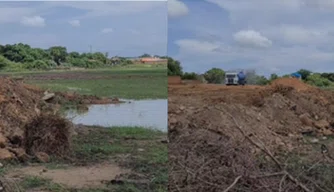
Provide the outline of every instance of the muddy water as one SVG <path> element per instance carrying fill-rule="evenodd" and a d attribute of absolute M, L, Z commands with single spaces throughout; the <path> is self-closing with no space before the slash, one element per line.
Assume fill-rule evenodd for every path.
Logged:
<path fill-rule="evenodd" d="M 67 111 L 66 116 L 71 119 L 73 123 L 77 124 L 90 125 L 95 125 L 107 127 L 108 126 L 138 126 L 161 130 L 162 131 L 167 132 L 167 109 L 167 100 L 165 99 L 163 100 L 143 100 L 133 101 L 129 100 L 124 103 L 120 104 L 98 105 L 91 105 L 88 110 L 84 112 L 80 112 L 72 110 Z"/>

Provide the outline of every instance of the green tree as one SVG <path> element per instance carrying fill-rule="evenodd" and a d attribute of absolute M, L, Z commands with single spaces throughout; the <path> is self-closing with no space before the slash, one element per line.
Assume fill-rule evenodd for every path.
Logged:
<path fill-rule="evenodd" d="M 2 69 L 11 64 L 11 61 L 9 60 L 5 57 L 1 55 L 0 56 L 0 69 Z"/>
<path fill-rule="evenodd" d="M 321 73 L 321 76 L 333 82 L 334 82 L 334 73 Z"/>
<path fill-rule="evenodd" d="M 80 54 L 77 52 L 70 52 L 68 55 L 69 57 L 74 58 L 80 58 Z"/>
<path fill-rule="evenodd" d="M 50 67 L 45 61 L 41 60 L 37 60 L 33 61 L 33 62 L 26 65 L 26 68 L 32 70 L 45 70 L 49 68 Z"/>
<path fill-rule="evenodd" d="M 59 67 L 61 64 L 61 63 L 66 61 L 67 51 L 66 47 L 59 46 L 49 47 L 49 52 L 52 58 L 57 64 Z"/>
<path fill-rule="evenodd" d="M 106 55 L 100 52 L 97 52 L 92 54 L 92 59 L 95 60 L 96 60 L 103 63 L 104 65 L 106 63 L 108 58 L 105 56 Z"/>
<path fill-rule="evenodd" d="M 302 78 L 302 80 L 306 80 L 307 79 L 309 75 L 311 75 L 312 72 L 309 70 L 305 69 L 301 69 L 297 72 L 301 74 Z"/>
<path fill-rule="evenodd" d="M 168 58 L 168 76 L 182 76 L 183 74 L 182 68 L 180 62 L 169 57 Z"/>
<path fill-rule="evenodd" d="M 218 84 L 223 83 L 225 77 L 225 73 L 224 70 L 223 70 L 219 68 L 213 68 L 204 73 L 204 77 L 207 82 L 210 83 Z"/>
<path fill-rule="evenodd" d="M 197 76 L 199 75 L 193 72 L 190 73 L 186 72 L 182 75 L 182 79 L 189 80 L 196 80 L 200 77 Z"/>
<path fill-rule="evenodd" d="M 322 87 L 327 87 L 333 84 L 332 83 L 332 82 L 326 78 L 322 77 L 321 74 L 317 73 L 311 75 L 309 75 L 306 80 L 307 83 L 315 86 Z"/>
<path fill-rule="evenodd" d="M 266 85 L 270 82 L 269 81 L 265 76 L 257 76 L 256 79 L 256 84 L 259 85 Z"/>
<path fill-rule="evenodd" d="M 151 57 L 151 55 L 146 53 L 140 56 L 139 57 L 139 58 L 150 57 Z"/>
<path fill-rule="evenodd" d="M 106 66 L 111 64 L 108 53 L 103 53 L 99 52 L 89 53 L 67 52 L 67 48 L 62 46 L 55 46 L 48 48 L 50 49 L 33 48 L 26 44 L 20 43 L 14 44 L 0 45 L 0 68 L 6 68 L 6 70 L 15 70 L 30 69 L 32 70 L 45 69 L 62 65 L 71 67 L 72 66 L 90 68 L 94 68 L 99 67 Z M 182 68 L 178 67 L 179 62 L 172 60 L 172 63 L 170 67 L 175 75 L 179 74 L 178 70 L 182 72 Z M 123 57 L 120 57 L 120 64 L 125 65 L 133 64 L 133 62 Z M 149 54 L 145 54 L 141 57 L 151 56 Z"/>
<path fill-rule="evenodd" d="M 277 79 L 280 77 L 275 73 L 274 73 L 270 75 L 270 77 L 269 81 L 272 81 Z"/>

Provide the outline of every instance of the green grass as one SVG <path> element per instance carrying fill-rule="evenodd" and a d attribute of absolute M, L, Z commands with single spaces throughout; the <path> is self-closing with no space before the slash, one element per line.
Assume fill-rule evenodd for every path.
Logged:
<path fill-rule="evenodd" d="M 157 192 L 163 192 L 167 191 L 168 175 L 167 162 L 168 164 L 168 152 L 167 145 L 158 141 L 163 137 L 166 137 L 166 133 L 158 131 L 137 127 L 113 127 L 111 128 L 93 128 L 96 130 L 88 132 L 90 134 L 79 134 L 74 141 L 74 154 L 76 159 L 80 159 L 81 163 L 88 163 L 104 161 L 110 159 L 117 159 L 117 155 L 124 154 L 131 154 L 131 158 L 124 162 L 120 162 L 122 166 L 132 169 L 132 170 L 145 176 L 143 179 L 150 181 L 147 185 L 139 185 L 135 183 L 125 183 L 124 185 L 112 186 L 115 191 L 134 192 L 138 191 Z M 143 151 L 139 151 L 138 149 L 143 149 Z"/>
<path fill-rule="evenodd" d="M 26 82 L 52 91 L 71 92 L 76 92 L 80 94 L 93 95 L 105 97 L 115 97 L 127 99 L 162 99 L 167 98 L 168 94 L 167 85 L 167 77 L 165 69 L 145 70 L 121 70 L 117 70 L 93 71 L 88 71 L 79 73 L 78 74 L 87 76 L 87 80 L 78 79 L 78 80 L 73 79 L 55 80 L 33 80 Z M 106 77 L 105 79 L 101 79 L 89 80 L 89 76 L 97 76 L 95 75 Z M 18 76 L 37 75 L 32 73 L 27 73 L 23 74 L 11 74 L 14 76 Z M 56 74 L 67 73 L 67 72 L 51 72 Z M 76 73 L 78 72 L 69 72 L 72 73 Z"/>
<path fill-rule="evenodd" d="M 127 99 L 152 99 L 167 98 L 167 80 L 164 76 L 151 79 L 112 79 L 104 80 L 106 79 L 96 80 L 67 80 L 43 81 L 31 81 L 28 83 L 36 85 L 40 87 L 54 91 L 59 91 L 63 92 L 74 91 L 80 94 L 91 95 L 95 95 L 105 97 L 115 97 Z"/>
<path fill-rule="evenodd" d="M 40 177 L 34 176 L 28 176 L 24 177 L 20 184 L 21 187 L 26 190 L 40 188 L 46 189 L 46 190 L 54 192 L 62 192 L 66 191 L 65 187 L 62 187 L 64 186 L 52 182 L 51 180 Z"/>
<path fill-rule="evenodd" d="M 93 128 L 96 130 L 90 131 L 88 135 L 80 134 L 74 138 L 74 150 L 76 158 L 82 161 L 87 162 L 94 162 L 108 159 L 109 157 L 114 155 L 121 154 L 131 153 L 135 151 L 139 146 L 137 144 L 138 141 L 149 141 L 156 138 L 161 137 L 166 134 L 159 131 L 155 131 L 139 127 L 114 127 L 110 128 Z M 162 146 L 154 143 L 153 148 L 154 149 Z M 156 152 L 156 154 L 160 154 L 159 148 Z M 144 146 L 150 148 L 149 150 L 150 152 L 152 146 Z"/>

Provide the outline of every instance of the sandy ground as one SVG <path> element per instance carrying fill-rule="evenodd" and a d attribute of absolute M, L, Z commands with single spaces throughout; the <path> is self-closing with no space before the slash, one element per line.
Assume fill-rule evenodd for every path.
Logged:
<path fill-rule="evenodd" d="M 120 167 L 115 164 L 105 163 L 95 165 L 82 167 L 70 167 L 63 169 L 48 169 L 44 166 L 36 165 L 38 166 L 32 166 L 21 168 L 15 169 L 7 175 L 8 179 L 21 179 L 27 176 L 36 176 L 52 180 L 52 182 L 60 184 L 70 188 L 76 188 L 80 189 L 89 188 L 101 188 L 105 186 L 105 183 L 107 183 L 114 179 L 119 175 L 129 173 L 130 171 Z"/>

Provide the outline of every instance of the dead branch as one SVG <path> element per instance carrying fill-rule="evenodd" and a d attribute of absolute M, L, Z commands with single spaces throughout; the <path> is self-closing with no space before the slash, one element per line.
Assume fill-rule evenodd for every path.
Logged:
<path fill-rule="evenodd" d="M 283 183 L 286 179 L 287 175 L 285 174 L 282 178 L 279 184 L 279 192 L 283 192 Z"/>
<path fill-rule="evenodd" d="M 218 188 L 222 188 L 223 187 L 214 183 L 212 183 L 203 179 L 199 177 L 197 177 L 197 179 L 207 184 Z M 188 167 L 184 165 L 179 162 L 178 163 L 179 165 L 186 170 L 186 172 L 192 175 L 193 176 L 195 176 L 195 173 L 191 171 Z"/>
<path fill-rule="evenodd" d="M 252 140 L 250 136 L 246 134 L 242 128 L 242 126 L 240 126 L 236 120 L 231 114 L 224 110 L 217 107 L 214 108 L 218 110 L 219 111 L 225 113 L 232 119 L 237 128 L 241 133 L 250 143 L 254 145 L 268 155 L 276 164 L 280 169 L 283 169 L 282 165 L 273 155 L 265 146 L 261 146 L 257 143 Z"/>
<path fill-rule="evenodd" d="M 321 162 L 322 162 L 322 159 L 318 161 L 309 168 L 306 170 L 301 171 L 297 176 L 296 178 L 299 178 L 303 173 L 308 172 L 312 170 L 314 168 Z"/>
<path fill-rule="evenodd" d="M 252 140 L 250 136 L 249 136 L 243 131 L 242 126 L 240 126 L 234 117 L 229 113 L 223 109 L 221 109 L 217 107 L 215 107 L 215 109 L 228 115 L 233 121 L 237 128 L 241 133 L 244 137 L 246 137 L 248 141 L 252 144 L 257 147 L 269 156 L 282 171 L 286 173 L 285 174 L 289 180 L 290 180 L 305 191 L 307 192 L 311 192 L 311 190 L 307 188 L 304 184 L 300 182 L 288 172 L 287 172 L 277 158 L 275 158 L 272 154 L 265 146 L 261 146 Z"/>
<path fill-rule="evenodd" d="M 275 172 L 277 173 L 272 173 L 264 174 L 256 176 L 250 176 L 250 178 L 255 179 L 263 178 L 268 177 L 280 176 L 285 174 L 285 172 Z"/>
<path fill-rule="evenodd" d="M 238 176 L 230 186 L 223 191 L 223 192 L 227 192 L 235 186 L 238 181 L 239 181 L 242 176 Z"/>

